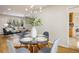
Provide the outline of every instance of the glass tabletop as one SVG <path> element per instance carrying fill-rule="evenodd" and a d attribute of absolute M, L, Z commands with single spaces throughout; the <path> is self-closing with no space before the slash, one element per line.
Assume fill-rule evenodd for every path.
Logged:
<path fill-rule="evenodd" d="M 47 38 L 43 36 L 38 36 L 34 39 L 31 37 L 27 37 L 20 39 L 20 42 L 25 44 L 29 44 L 42 43 L 46 43 L 47 42 Z"/>

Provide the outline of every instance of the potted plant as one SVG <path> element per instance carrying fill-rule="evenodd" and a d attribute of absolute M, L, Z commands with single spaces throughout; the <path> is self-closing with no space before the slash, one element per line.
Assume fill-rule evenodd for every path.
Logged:
<path fill-rule="evenodd" d="M 41 19 L 37 18 L 31 18 L 29 23 L 32 25 L 32 32 L 31 30 L 32 38 L 34 38 L 34 40 L 37 36 L 36 26 L 38 26 L 42 25 Z"/>

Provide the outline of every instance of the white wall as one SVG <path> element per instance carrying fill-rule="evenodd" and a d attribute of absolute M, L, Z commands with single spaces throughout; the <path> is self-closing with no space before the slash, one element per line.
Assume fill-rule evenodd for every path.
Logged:
<path fill-rule="evenodd" d="M 43 9 L 42 13 L 39 13 L 35 15 L 42 19 L 43 23 L 43 26 L 39 27 L 38 30 L 41 34 L 41 30 L 42 32 L 47 31 L 50 33 L 50 40 L 53 42 L 54 39 L 61 39 L 61 45 L 66 47 L 70 46 L 68 45 L 69 43 L 69 35 L 68 37 L 69 29 L 69 25 L 68 12 L 67 6 L 48 6 L 47 8 Z"/>

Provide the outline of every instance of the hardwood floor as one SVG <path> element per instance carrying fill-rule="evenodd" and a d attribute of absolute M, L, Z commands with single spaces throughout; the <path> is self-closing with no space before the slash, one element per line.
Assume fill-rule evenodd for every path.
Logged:
<path fill-rule="evenodd" d="M 0 35 L 0 53 L 4 53 L 8 52 L 7 40 L 9 38 L 6 36 Z"/>
<path fill-rule="evenodd" d="M 6 36 L 0 35 L 0 53 L 8 53 L 8 50 L 7 41 L 9 37 L 10 36 Z M 66 48 L 64 47 L 59 46 L 58 49 L 58 53 L 79 53 L 79 49 Z"/>
<path fill-rule="evenodd" d="M 79 53 L 79 50 L 77 49 L 71 48 L 67 48 L 59 46 L 58 49 L 58 53 Z"/>

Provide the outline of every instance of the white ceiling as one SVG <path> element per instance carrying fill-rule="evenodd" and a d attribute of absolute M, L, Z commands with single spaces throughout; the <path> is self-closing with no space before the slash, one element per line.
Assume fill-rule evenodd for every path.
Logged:
<path fill-rule="evenodd" d="M 79 13 L 79 5 L 75 5 L 71 7 L 69 9 L 70 12 Z"/>
<path fill-rule="evenodd" d="M 29 12 L 30 14 L 32 10 L 34 12 L 35 11 L 39 11 L 41 6 L 43 10 L 45 7 L 46 9 L 47 5 L 34 5 L 33 9 L 32 7 L 31 9 L 31 5 L 0 5 L 0 14 L 4 14 L 16 16 L 24 16 L 26 15 L 24 14 L 29 15 Z M 29 11 L 25 11 L 25 8 L 29 9 L 27 10 Z M 8 10 L 9 7 L 11 10 Z"/>
<path fill-rule="evenodd" d="M 31 11 L 36 12 L 36 11 L 39 12 L 40 11 L 40 7 L 42 7 L 42 10 L 50 6 L 57 7 L 54 5 L 35 5 L 33 6 L 35 7 L 31 8 L 32 5 L 0 5 L 0 14 L 12 15 L 13 16 L 18 16 L 22 17 L 27 16 L 31 16 L 31 14 L 32 16 Z M 68 9 L 71 11 L 75 12 L 79 12 L 79 5 L 74 6 L 76 5 L 67 5 Z M 26 7 L 28 10 L 29 11 L 25 11 Z M 9 7 L 11 10 L 8 10 Z M 60 8 L 60 5 L 56 5 L 59 6 Z M 63 5 L 62 5 L 62 6 L 66 7 Z"/>

